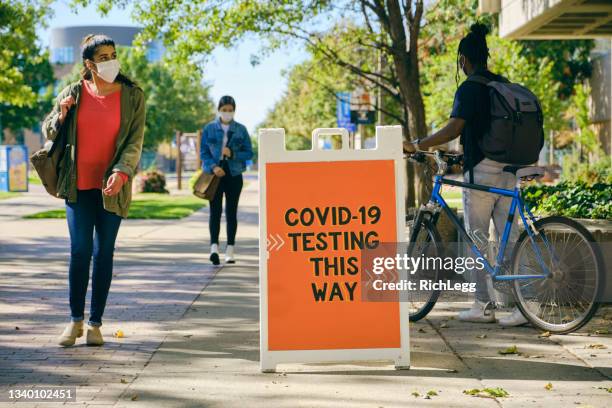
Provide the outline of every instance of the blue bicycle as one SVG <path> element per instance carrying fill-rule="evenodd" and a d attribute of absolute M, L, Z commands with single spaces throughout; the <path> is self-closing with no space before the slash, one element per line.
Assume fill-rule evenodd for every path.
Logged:
<path fill-rule="evenodd" d="M 407 252 L 409 256 L 439 256 L 445 251 L 436 225 L 443 210 L 476 258 L 482 258 L 485 270 L 490 276 L 495 287 L 508 289 L 521 312 L 532 325 L 542 330 L 560 334 L 569 333 L 578 329 L 587 323 L 597 311 L 605 285 L 604 261 L 600 248 L 591 234 L 585 227 L 571 219 L 557 216 L 536 219 L 522 199 L 520 186 L 510 190 L 475 184 L 445 178 L 449 165 L 459 164 L 463 157 L 437 151 L 415 153 L 408 157 L 417 162 L 428 163 L 428 156 L 432 156 L 437 168 L 434 178 L 432 195 L 428 203 L 420 207 L 410 228 L 410 235 Z M 499 245 L 499 249 L 493 266 L 486 258 L 479 247 L 440 194 L 443 185 L 479 190 L 512 198 L 507 221 Z M 440 290 L 431 290 L 410 295 L 410 321 L 417 321 L 426 316 L 434 306 L 440 295 Z M 543 169 L 533 166 L 507 166 L 503 169 L 514 174 L 521 183 L 543 175 Z M 517 211 L 525 229 L 520 235 L 509 257 L 505 256 L 511 229 L 517 227 L 513 221 Z M 439 281 L 442 271 L 435 269 L 418 271 L 419 278 Z"/>

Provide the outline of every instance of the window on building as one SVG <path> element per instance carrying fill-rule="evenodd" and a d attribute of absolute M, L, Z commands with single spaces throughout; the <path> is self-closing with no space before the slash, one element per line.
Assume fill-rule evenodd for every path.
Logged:
<path fill-rule="evenodd" d="M 51 51 L 51 63 L 56 64 L 69 64 L 74 63 L 74 51 L 73 47 L 69 46 L 70 47 L 63 47 L 53 48 Z"/>

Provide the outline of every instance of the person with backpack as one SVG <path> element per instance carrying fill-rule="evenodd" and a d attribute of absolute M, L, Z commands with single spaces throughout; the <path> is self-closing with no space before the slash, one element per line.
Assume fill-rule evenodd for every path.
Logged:
<path fill-rule="evenodd" d="M 70 322 L 58 340 L 59 345 L 66 347 L 74 345 L 77 338 L 83 336 L 84 311 L 87 290 L 90 277 L 90 266 L 93 256 L 92 289 L 90 311 L 85 343 L 90 346 L 101 346 L 104 342 L 100 329 L 113 274 L 113 258 L 116 238 L 122 219 L 127 218 L 131 200 L 132 181 L 141 157 L 145 125 L 145 99 L 143 90 L 133 81 L 121 73 L 114 41 L 106 35 L 87 35 L 83 40 L 81 48 L 83 66 L 80 80 L 71 84 L 61 91 L 51 112 L 43 121 L 42 131 L 47 140 L 54 142 L 63 131 L 66 138 L 66 151 L 59 164 L 57 184 L 57 196 L 66 199 L 66 215 L 70 238 L 70 258 L 68 276 L 69 286 Z"/>
<path fill-rule="evenodd" d="M 220 265 L 219 248 L 219 238 L 221 218 L 223 207 L 223 197 L 225 196 L 225 209 L 227 233 L 227 243 L 224 259 L 225 263 L 231 264 L 235 263 L 235 238 L 237 230 L 237 216 L 238 204 L 243 184 L 242 174 L 246 169 L 246 161 L 253 157 L 253 151 L 251 141 L 246 127 L 234 120 L 236 103 L 233 97 L 227 95 L 221 97 L 218 104 L 218 118 L 205 125 L 202 134 L 200 155 L 202 162 L 202 170 L 207 173 L 211 173 L 220 178 L 220 182 L 213 198 L 210 202 L 210 211 L 209 228 L 211 240 L 211 248 L 209 258 L 213 265 Z"/>
<path fill-rule="evenodd" d="M 506 189 L 514 189 L 517 181 L 515 174 L 503 170 L 507 165 L 526 165 L 536 162 L 543 144 L 543 115 L 538 100 L 527 88 L 511 83 L 505 78 L 488 70 L 489 51 L 486 40 L 488 28 L 479 22 L 471 26 L 470 32 L 459 42 L 457 60 L 457 79 L 461 70 L 468 78 L 457 88 L 449 121 L 442 129 L 428 137 L 404 143 L 404 151 L 413 152 L 446 143 L 460 136 L 460 142 L 463 147 L 464 158 L 463 173 L 466 182 Z M 511 198 L 472 189 L 463 189 L 463 202 L 465 225 L 469 234 L 483 236 L 490 241 L 499 241 L 504 229 L 511 202 Z M 495 311 L 489 307 L 491 300 L 486 281 L 486 271 L 481 270 L 476 272 L 476 300 L 469 310 L 460 312 L 458 318 L 463 321 L 484 323 L 495 322 Z M 528 323 L 516 306 L 510 316 L 498 319 L 501 326 L 515 326 Z M 513 226 L 505 256 L 510 257 L 512 248 L 518 237 L 518 228 Z M 496 231 L 493 237 L 489 237 L 489 225 L 492 220 Z"/>

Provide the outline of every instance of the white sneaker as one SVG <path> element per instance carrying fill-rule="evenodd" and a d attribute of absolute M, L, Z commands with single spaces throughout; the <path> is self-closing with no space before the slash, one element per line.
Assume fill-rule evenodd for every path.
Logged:
<path fill-rule="evenodd" d="M 490 303 L 481 302 L 477 300 L 475 301 L 470 309 L 463 311 L 458 314 L 458 319 L 461 321 L 477 323 L 491 323 L 495 322 L 495 312 L 489 307 Z"/>
<path fill-rule="evenodd" d="M 226 249 L 225 256 L 225 263 L 229 264 L 233 264 L 236 262 L 234 256 L 234 246 L 232 245 L 228 245 Z"/>
<path fill-rule="evenodd" d="M 500 318 L 498 322 L 502 327 L 511 327 L 520 326 L 528 323 L 528 321 L 517 307 L 515 307 L 511 315 L 504 317 Z"/>

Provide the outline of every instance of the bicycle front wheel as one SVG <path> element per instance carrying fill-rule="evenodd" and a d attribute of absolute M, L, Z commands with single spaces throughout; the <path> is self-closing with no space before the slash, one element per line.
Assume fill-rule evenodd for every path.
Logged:
<path fill-rule="evenodd" d="M 423 220 L 418 228 L 418 232 L 412 239 L 407 255 L 410 257 L 419 257 L 423 255 L 430 257 L 436 257 L 440 255 L 441 251 L 441 239 L 437 230 L 429 220 Z M 433 308 L 440 294 L 440 290 L 417 290 L 409 292 L 409 319 L 412 323 L 418 321 L 425 317 Z M 439 281 L 439 271 L 436 267 L 432 269 L 419 269 L 412 275 L 412 279 L 419 280 L 428 280 L 434 282 Z"/>
<path fill-rule="evenodd" d="M 537 233 L 531 240 L 526 230 L 522 233 L 516 245 L 512 262 L 513 275 L 538 275 L 545 274 L 547 269 L 550 273 L 547 278 L 533 279 L 519 279 L 514 281 L 513 290 L 518 307 L 526 318 L 536 327 L 552 333 L 563 334 L 577 330 L 589 321 L 597 310 L 605 284 L 603 258 L 600 248 L 588 230 L 579 223 L 564 217 L 549 217 L 534 222 Z"/>

